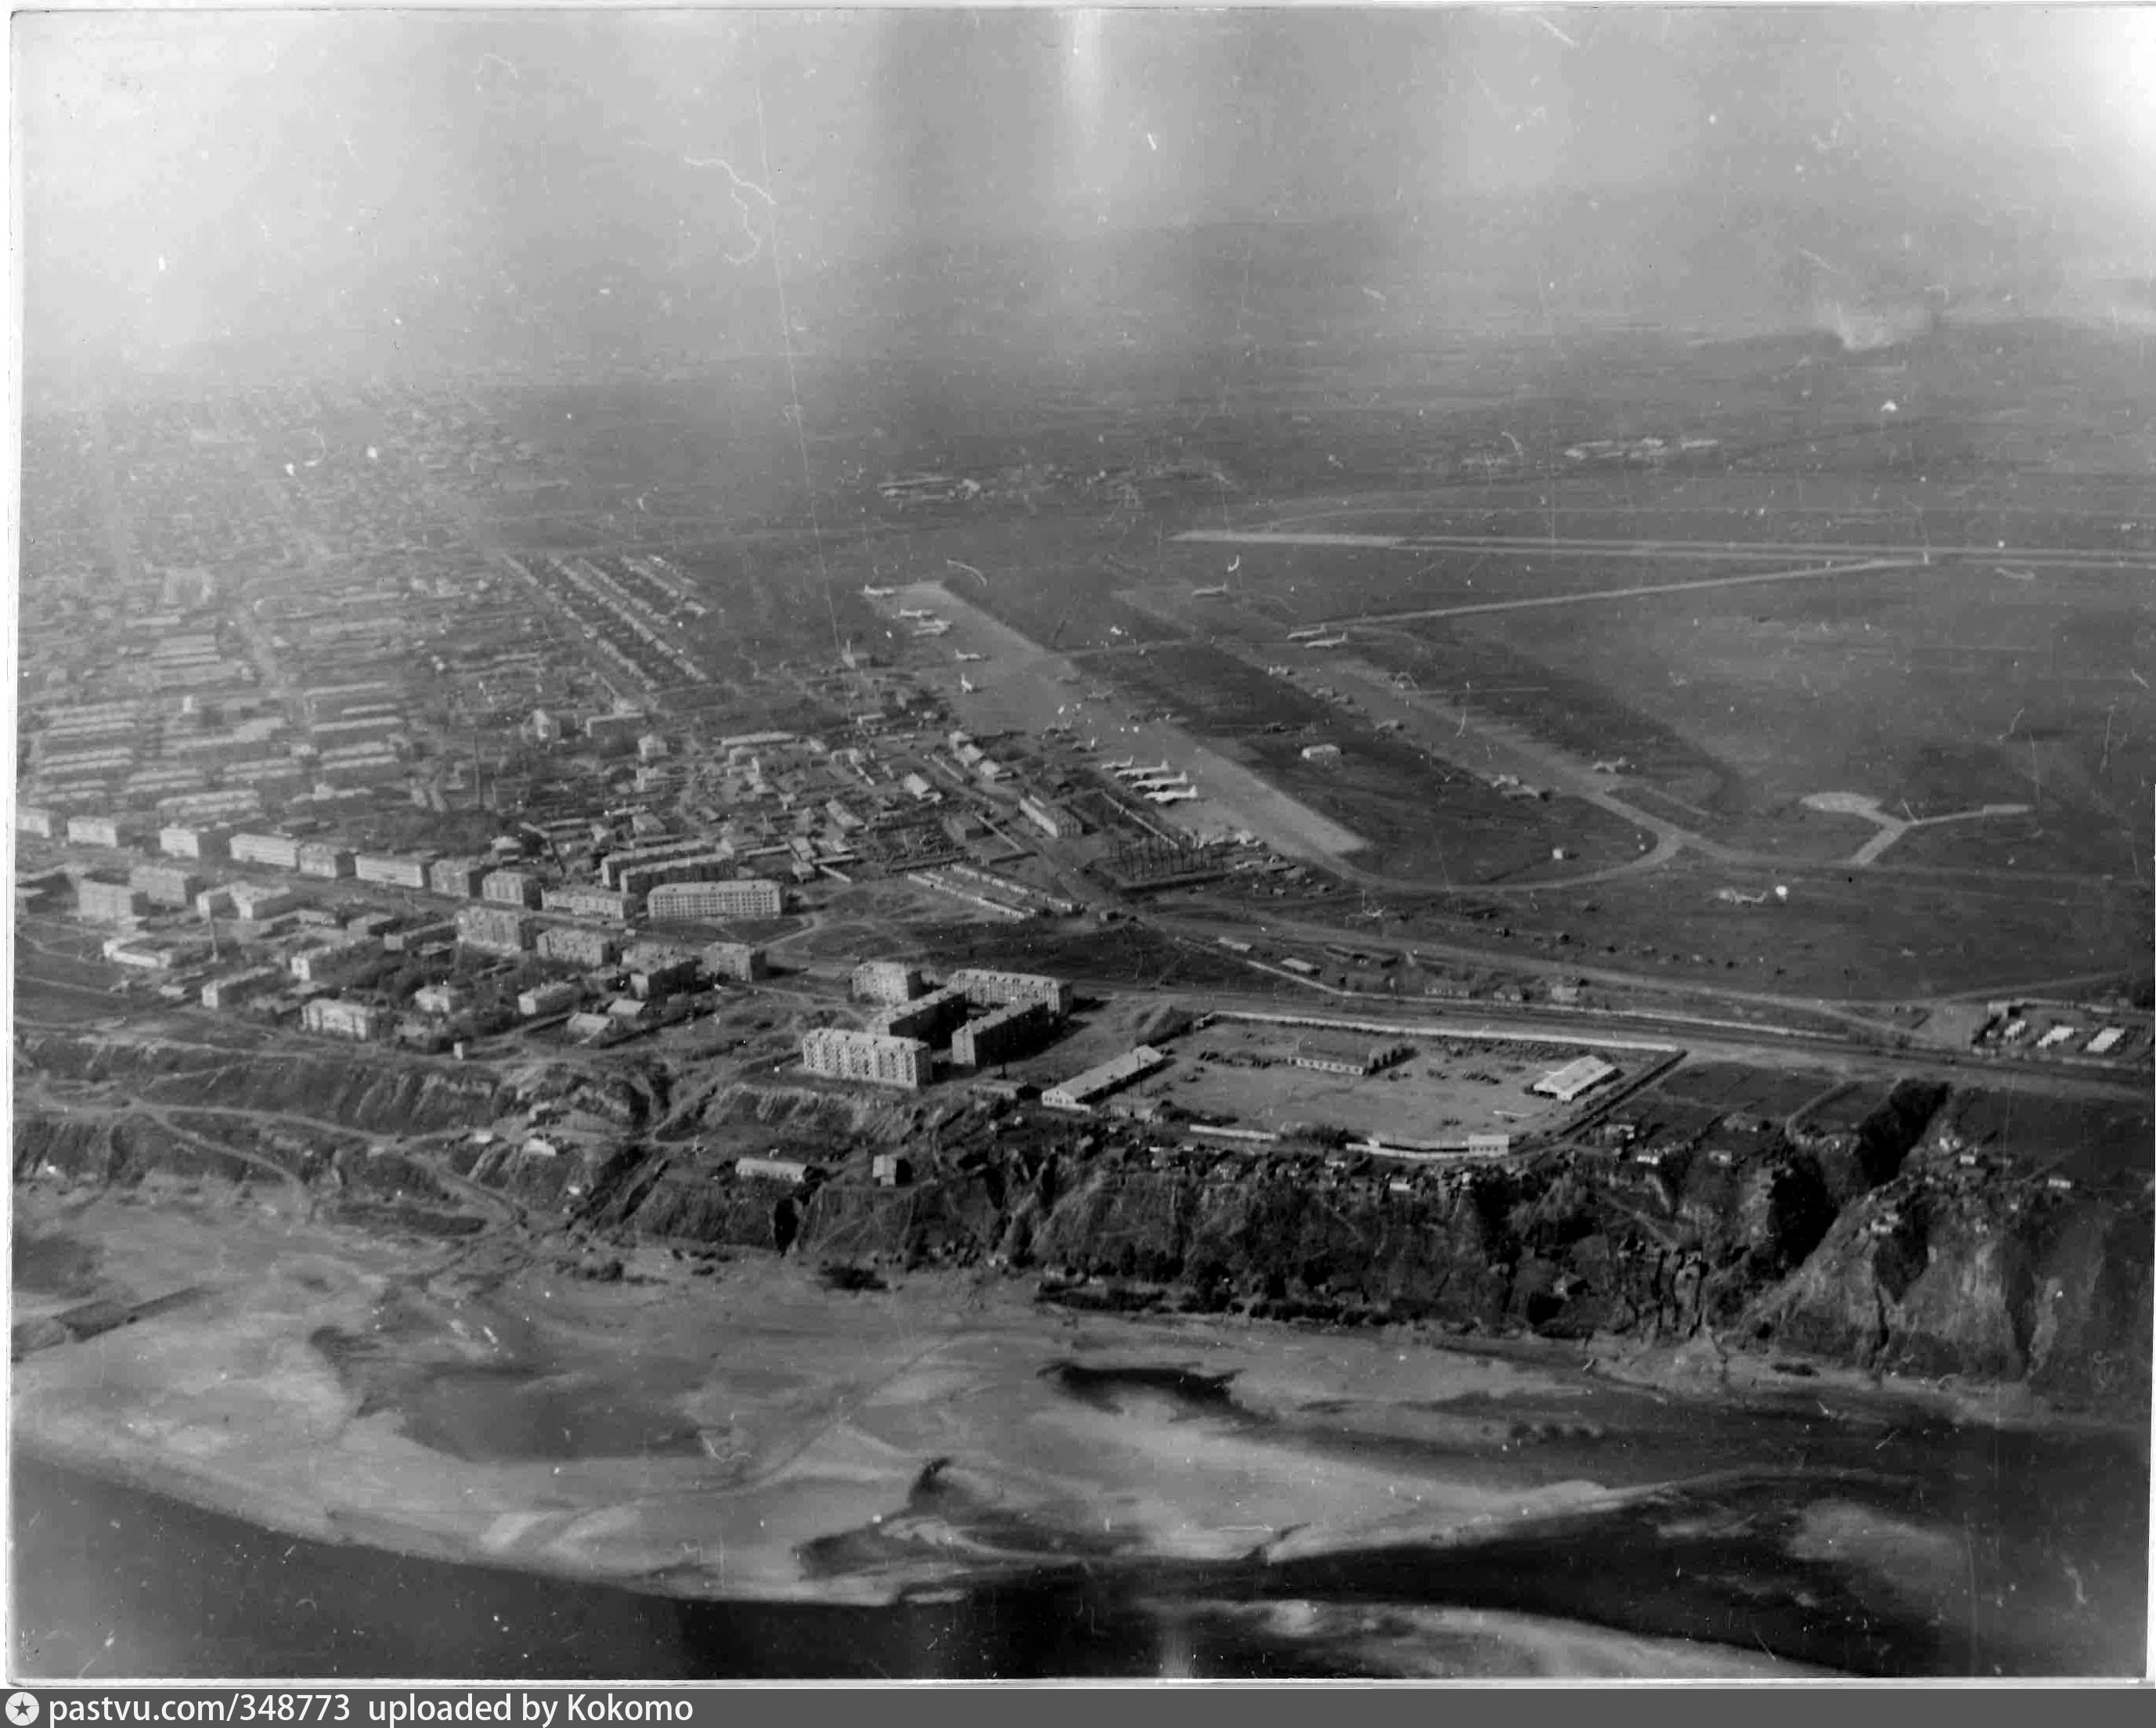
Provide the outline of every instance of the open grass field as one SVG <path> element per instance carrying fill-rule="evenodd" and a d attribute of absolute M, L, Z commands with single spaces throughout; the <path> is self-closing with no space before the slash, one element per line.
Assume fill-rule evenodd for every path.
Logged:
<path fill-rule="evenodd" d="M 1527 656 L 1575 681 L 1589 681 L 1724 766 L 1727 777 L 1703 807 L 1733 815 L 1776 809 L 1814 791 L 1855 790 L 1919 819 L 1994 803 L 2051 804 L 2015 858 L 2035 867 L 2130 872 L 2148 839 L 2148 742 L 2156 728 L 2156 697 L 2133 675 L 2156 651 L 2156 615 L 2143 571 L 2063 571 L 2028 584 L 1968 564 L 1870 573 L 1841 581 L 1645 597 L 1623 604 L 1489 615 L 1435 628 L 1496 644 L 1510 664 Z M 1575 748 L 1591 742 L 1576 709 L 1563 721 Z M 1927 843 L 1934 856 L 1976 830 L 1958 828 Z"/>
<path fill-rule="evenodd" d="M 1979 990 L 2005 991 L 2046 980 L 2087 976 L 2120 980 L 2146 966 L 2150 938 L 2148 897 L 2132 887 L 2074 882 L 2018 882 L 1813 867 L 1768 870 L 1681 859 L 1664 867 L 1571 887 L 1553 886 L 1505 896 L 1502 921 L 1461 922 L 1461 896 L 1383 895 L 1398 933 L 1408 940 L 1471 941 L 1493 952 L 1609 967 L 1641 976 L 1709 980 L 1736 988 L 1858 1001 L 1910 1000 Z M 1737 907 L 1717 900 L 1717 889 L 1733 884 L 1751 892 L 1779 879 L 1792 889 L 1787 903 Z M 1325 899 L 1301 908 L 1292 903 L 1266 902 L 1279 913 L 1325 916 Z"/>
<path fill-rule="evenodd" d="M 1751 1067 L 1709 1061 L 1684 1062 L 1658 1083 L 1652 1090 L 1658 1094 L 1695 1103 L 1723 1113 L 1739 1113 L 1780 1122 L 1840 1088 L 1835 1077 L 1825 1073 Z"/>
<path fill-rule="evenodd" d="M 1372 843 L 1354 861 L 1379 877 L 1434 887 L 1525 882 L 1542 877 L 1575 876 L 1635 861 L 1647 841 L 1631 825 L 1593 805 L 1561 796 L 1542 801 L 1510 798 L 1457 769 L 1426 759 L 1412 747 L 1358 726 L 1334 726 L 1324 735 L 1342 747 L 1339 759 L 1306 762 L 1300 739 L 1260 736 L 1245 747 L 1255 767 L 1297 800 L 1351 828 Z"/>

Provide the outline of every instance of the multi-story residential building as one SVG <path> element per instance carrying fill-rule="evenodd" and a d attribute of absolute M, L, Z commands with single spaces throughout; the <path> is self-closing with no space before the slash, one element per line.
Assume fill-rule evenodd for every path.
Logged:
<path fill-rule="evenodd" d="M 321 985 L 352 980 L 380 969 L 384 952 L 380 940 L 371 938 L 351 938 L 301 950 L 290 956 L 287 964 L 293 978 L 303 983 Z"/>
<path fill-rule="evenodd" d="M 496 869 L 487 873 L 481 881 L 481 897 L 491 904 L 535 908 L 541 903 L 542 885 L 537 876 L 530 872 L 511 869 Z"/>
<path fill-rule="evenodd" d="M 572 917 L 601 918 L 618 923 L 627 923 L 640 908 L 640 902 L 632 895 L 615 890 L 581 885 L 542 889 L 541 903 L 542 909 Z"/>
<path fill-rule="evenodd" d="M 427 887 L 435 894 L 458 899 L 471 899 L 480 897 L 481 884 L 491 868 L 486 861 L 470 858 L 436 859 L 427 869 Z"/>
<path fill-rule="evenodd" d="M 988 1067 L 1020 1057 L 1036 1047 L 1054 1026 L 1055 1016 L 1048 1005 L 1038 1000 L 1009 1003 L 982 1018 L 958 1027 L 951 1041 L 951 1060 L 961 1067 Z"/>
<path fill-rule="evenodd" d="M 654 1000 L 693 989 L 698 979 L 698 964 L 693 955 L 669 960 L 648 962 L 630 974 L 630 993 L 639 1000 Z"/>
<path fill-rule="evenodd" d="M 783 909 L 783 892 L 778 882 L 760 877 L 726 882 L 677 882 L 654 886 L 647 899 L 647 915 L 654 922 L 687 921 L 706 918 L 747 918 L 778 917 Z"/>
<path fill-rule="evenodd" d="M 305 841 L 297 847 L 297 869 L 301 875 L 326 879 L 349 878 L 353 875 L 354 861 L 352 852 L 326 843 Z"/>
<path fill-rule="evenodd" d="M 199 998 L 203 1007 L 217 1011 L 227 1010 L 248 999 L 274 993 L 283 987 L 287 975 L 273 967 L 255 967 L 209 980 L 203 985 Z"/>
<path fill-rule="evenodd" d="M 1042 1002 L 1058 1017 L 1069 1015 L 1075 996 L 1069 983 L 1050 976 L 978 969 L 961 969 L 950 975 L 948 987 L 959 990 L 975 1005 L 995 1006 L 1019 1001 L 1034 1000 Z"/>
<path fill-rule="evenodd" d="M 534 919 L 521 911 L 499 906 L 468 906 L 459 909 L 456 921 L 459 942 L 480 951 L 516 955 L 530 950 L 532 946 Z"/>
<path fill-rule="evenodd" d="M 850 982 L 851 996 L 856 1000 L 889 1005 L 908 1001 L 923 994 L 926 987 L 919 968 L 897 961 L 878 960 L 861 963 L 854 969 Z"/>
<path fill-rule="evenodd" d="M 887 1010 L 875 1022 L 875 1030 L 882 1035 L 925 1041 L 932 1044 L 944 1042 L 966 1021 L 969 1005 L 964 993 L 947 986 Z"/>
<path fill-rule="evenodd" d="M 228 853 L 228 836 L 225 830 L 188 825 L 172 825 L 163 827 L 159 832 L 159 849 L 167 856 L 208 861 L 222 861 Z"/>
<path fill-rule="evenodd" d="M 673 860 L 713 856 L 716 850 L 707 840 L 684 839 L 627 848 L 611 853 L 599 862 L 600 882 L 608 888 L 624 888 L 623 873 L 641 867 Z"/>
<path fill-rule="evenodd" d="M 115 882 L 85 877 L 76 884 L 78 913 L 83 919 L 108 923 L 129 922 L 146 914 L 151 903 L 143 890 L 130 883 Z"/>
<path fill-rule="evenodd" d="M 744 982 L 756 981 L 768 976 L 768 965 L 764 949 L 748 944 L 723 942 L 710 944 L 701 951 L 701 962 L 706 975 L 716 978 L 726 978 Z"/>
<path fill-rule="evenodd" d="M 619 939 L 604 932 L 576 926 L 557 925 L 540 929 L 536 939 L 536 952 L 541 959 L 589 969 L 608 965 L 619 956 Z"/>
<path fill-rule="evenodd" d="M 371 1005 L 324 997 L 308 1001 L 301 1011 L 305 1029 L 320 1034 L 367 1041 L 381 1037 L 391 1019 L 387 1011 Z"/>
<path fill-rule="evenodd" d="M 135 867 L 130 873 L 130 885 L 140 889 L 153 904 L 178 908 L 188 906 L 203 885 L 201 877 L 177 868 L 146 864 Z"/>
<path fill-rule="evenodd" d="M 245 882 L 234 882 L 227 889 L 234 914 L 250 922 L 268 919 L 295 909 L 303 903 L 301 897 L 289 889 Z"/>
<path fill-rule="evenodd" d="M 526 1018 L 531 1018 L 561 1012 L 573 1007 L 582 994 L 575 984 L 567 981 L 556 981 L 540 985 L 520 994 L 517 1000 L 518 1012 Z"/>
<path fill-rule="evenodd" d="M 428 884 L 428 861 L 427 857 L 363 853 L 354 856 L 353 873 L 357 880 L 413 889 L 424 889 Z"/>
<path fill-rule="evenodd" d="M 243 821 L 261 816 L 261 797 L 253 786 L 161 799 L 155 806 L 160 821 L 170 824 L 210 824 Z"/>
<path fill-rule="evenodd" d="M 234 863 L 251 863 L 290 870 L 297 870 L 299 842 L 288 836 L 244 832 L 233 834 L 228 851 Z"/>
<path fill-rule="evenodd" d="M 126 819 L 100 815 L 82 815 L 68 817 L 65 838 L 69 844 L 96 846 L 117 850 L 132 843 L 137 832 Z"/>
<path fill-rule="evenodd" d="M 932 1078 L 932 1057 L 928 1046 L 918 1040 L 838 1028 L 819 1028 L 804 1034 L 802 1048 L 804 1065 L 810 1072 L 834 1078 L 862 1081 L 919 1091 Z"/>

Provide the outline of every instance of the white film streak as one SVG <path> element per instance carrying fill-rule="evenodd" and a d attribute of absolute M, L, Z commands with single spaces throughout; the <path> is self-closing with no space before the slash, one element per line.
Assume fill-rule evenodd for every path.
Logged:
<path fill-rule="evenodd" d="M 725 158 L 684 157 L 689 167 L 722 168 L 729 178 L 729 194 L 739 211 L 742 229 L 749 241 L 749 250 L 739 255 L 726 253 L 727 262 L 738 267 L 753 261 L 761 253 L 763 242 L 753 223 L 752 208 L 744 193 L 754 195 L 767 208 L 776 208 L 775 200 L 761 186 L 743 177 Z"/>

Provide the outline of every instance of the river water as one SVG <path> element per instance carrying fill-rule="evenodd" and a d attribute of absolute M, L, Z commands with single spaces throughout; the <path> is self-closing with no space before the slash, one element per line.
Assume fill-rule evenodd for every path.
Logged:
<path fill-rule="evenodd" d="M 1168 1562 L 1078 1555 L 878 1607 L 698 1600 L 294 1538 L 16 1452 L 13 1473 L 18 1672 L 28 1677 L 619 1679 L 1487 1676 L 1645 1677 L 1840 1672 L 1871 1674 L 2140 1674 L 2146 1612 L 2147 1506 L 2091 1494 L 2054 1443 L 1971 1434 L 1969 1458 L 1991 1482 L 2018 1472 L 2024 1489 L 2005 1515 L 1978 1530 L 1974 1502 L 1899 1515 L 1882 1505 L 1879 1484 L 1838 1468 L 1812 1477 L 1731 1472 L 1642 1503 L 1587 1511 L 1466 1544 L 1411 1544 L 1241 1562 Z M 810 1566 L 851 1570 L 887 1539 L 874 1529 L 818 1545 Z M 2123 1480 L 2116 1447 L 2073 1451 L 2113 1486 Z M 1933 1476 L 1931 1493 L 1953 1494 L 1951 1468 Z M 964 1507 L 937 1504 L 937 1516 L 963 1525 Z"/>

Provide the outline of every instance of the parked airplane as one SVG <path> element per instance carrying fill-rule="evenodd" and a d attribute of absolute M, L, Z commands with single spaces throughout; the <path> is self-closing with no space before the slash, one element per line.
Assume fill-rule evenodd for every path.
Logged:
<path fill-rule="evenodd" d="M 1224 583 L 1214 585 L 1197 587 L 1192 590 L 1194 598 L 1224 597 L 1229 593 L 1228 584 Z"/>
<path fill-rule="evenodd" d="M 1133 779 L 1140 777 L 1169 774 L 1176 772 L 1172 765 L 1164 759 L 1157 767 L 1132 768 L 1127 766 L 1116 770 L 1125 779 Z"/>
<path fill-rule="evenodd" d="M 1101 765 L 1110 770 L 1119 774 L 1123 770 L 1130 769 L 1134 765 L 1134 759 L 1127 757 L 1120 761 L 1111 761 L 1104 763 Z"/>
<path fill-rule="evenodd" d="M 900 608 L 897 615 L 900 618 L 917 620 L 932 618 L 935 615 L 925 609 L 911 609 Z"/>
<path fill-rule="evenodd" d="M 956 655 L 957 660 L 961 662 L 978 662 L 983 661 L 987 656 L 979 653 L 958 651 Z"/>
<path fill-rule="evenodd" d="M 894 587 L 882 587 L 864 584 L 861 592 L 865 596 L 873 599 L 886 598 L 894 595 L 898 590 Z"/>
<path fill-rule="evenodd" d="M 932 618 L 928 621 L 916 625 L 912 634 L 918 637 L 939 637 L 947 633 L 951 627 L 947 621 Z"/>
<path fill-rule="evenodd" d="M 1179 774 L 1173 776 L 1157 776 L 1135 780 L 1131 783 L 1137 790 L 1149 795 L 1158 791 L 1183 789 L 1189 786 L 1188 776 Z"/>
<path fill-rule="evenodd" d="M 1158 805 L 1194 800 L 1199 796 L 1195 789 L 1185 786 L 1151 791 L 1147 795 L 1148 800 Z"/>
<path fill-rule="evenodd" d="M 1343 634 L 1327 636 L 1318 636 L 1306 640 L 1303 645 L 1306 648 L 1313 650 L 1327 649 L 1344 645 L 1348 640 L 1347 635 Z"/>
<path fill-rule="evenodd" d="M 962 675 L 960 680 L 960 687 L 962 693 L 970 694 L 978 692 L 978 687 L 969 679 Z"/>

